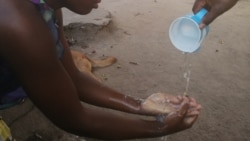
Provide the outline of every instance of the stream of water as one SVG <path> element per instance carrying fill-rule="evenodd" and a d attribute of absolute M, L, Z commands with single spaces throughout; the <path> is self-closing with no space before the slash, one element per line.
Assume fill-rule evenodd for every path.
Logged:
<path fill-rule="evenodd" d="M 186 96 L 188 96 L 189 84 L 190 84 L 191 72 L 191 66 L 192 68 L 191 59 L 191 54 L 189 53 L 183 53 L 184 57 L 184 63 L 183 68 L 184 72 L 183 74 L 185 81 L 185 86 L 183 95 Z M 160 139 L 163 141 L 167 141 L 168 137 L 169 136 L 164 136 Z"/>
<path fill-rule="evenodd" d="M 186 96 L 188 96 L 189 84 L 190 84 L 191 72 L 191 66 L 192 68 L 191 59 L 191 54 L 189 53 L 182 53 L 185 55 L 184 58 L 184 73 L 183 75 L 186 82 L 186 83 L 183 95 Z"/>

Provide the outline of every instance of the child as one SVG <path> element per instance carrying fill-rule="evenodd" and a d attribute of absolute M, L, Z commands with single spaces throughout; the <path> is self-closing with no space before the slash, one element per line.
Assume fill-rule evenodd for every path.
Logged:
<path fill-rule="evenodd" d="M 199 114 L 201 107 L 193 98 L 181 97 L 170 97 L 169 102 L 177 107 L 176 111 L 157 120 L 143 120 L 139 118 L 131 118 L 99 110 L 94 110 L 81 105 L 81 101 L 98 106 L 135 114 L 156 116 L 162 113 L 153 113 L 142 106 L 142 101 L 130 97 L 113 90 L 96 81 L 85 74 L 81 73 L 76 67 L 73 62 L 71 54 L 63 32 L 61 7 L 65 7 L 79 14 L 88 14 L 93 8 L 97 8 L 100 0 L 4 0 L 0 0 L 0 98 L 4 98 L 11 93 L 18 96 L 13 102 L 27 95 L 33 102 L 55 125 L 64 130 L 77 135 L 102 139 L 112 139 L 116 140 L 127 139 L 157 137 L 167 135 L 190 128 L 196 120 Z"/>

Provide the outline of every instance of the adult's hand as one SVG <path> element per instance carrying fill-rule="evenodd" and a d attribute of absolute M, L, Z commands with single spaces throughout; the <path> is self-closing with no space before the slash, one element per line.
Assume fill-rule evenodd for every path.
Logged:
<path fill-rule="evenodd" d="M 212 21 L 225 12 L 231 8 L 236 4 L 238 0 L 196 0 L 193 7 L 193 12 L 196 13 L 202 8 L 204 8 L 208 10 L 208 12 L 204 18 L 201 24 L 200 23 L 200 28 L 204 28 L 205 26 L 210 24 Z"/>

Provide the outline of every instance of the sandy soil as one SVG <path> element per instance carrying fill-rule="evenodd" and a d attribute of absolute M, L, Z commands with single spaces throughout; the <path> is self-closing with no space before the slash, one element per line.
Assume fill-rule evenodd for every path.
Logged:
<path fill-rule="evenodd" d="M 112 23 L 105 27 L 101 28 L 91 25 L 87 26 L 91 29 L 84 33 L 77 30 L 67 30 L 67 35 L 74 36 L 80 41 L 73 46 L 79 48 L 93 58 L 101 58 L 104 56 L 114 56 L 118 58 L 118 62 L 112 66 L 104 69 L 99 69 L 94 72 L 103 79 L 103 83 L 113 88 L 126 94 L 144 98 L 155 92 L 164 92 L 174 94 L 183 94 L 185 88 L 186 82 L 183 76 L 185 72 L 185 55 L 173 47 L 168 36 L 168 29 L 172 20 L 191 11 L 193 0 L 145 0 L 141 1 L 127 0 L 103 0 L 100 6 L 110 11 L 112 15 Z M 249 11 L 250 7 L 250 0 L 240 0 L 238 4 L 231 10 L 220 17 L 210 25 L 210 31 L 203 44 L 203 48 L 198 52 L 188 56 L 192 65 L 189 91 L 189 95 L 195 97 L 203 106 L 203 110 L 198 120 L 192 128 L 183 132 L 168 136 L 167 141 L 236 141 L 250 141 L 250 135 L 250 74 L 250 15 Z M 1 112 L 6 117 L 6 122 L 11 123 L 11 128 L 14 136 L 19 140 L 38 140 L 41 138 L 47 141 L 79 140 L 96 141 L 92 139 L 80 138 L 68 134 L 56 128 L 35 108 L 22 118 L 13 123 L 14 119 L 32 107 L 32 103 L 28 101 L 21 105 Z M 154 138 L 152 139 L 140 139 L 150 141 L 163 140 L 163 138 Z"/>

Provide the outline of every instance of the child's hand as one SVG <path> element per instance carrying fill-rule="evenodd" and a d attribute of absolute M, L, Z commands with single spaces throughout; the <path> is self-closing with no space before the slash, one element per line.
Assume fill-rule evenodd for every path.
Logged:
<path fill-rule="evenodd" d="M 143 111 L 152 115 L 163 115 L 168 114 L 172 112 L 174 112 L 179 109 L 181 104 L 184 102 L 189 103 L 189 99 L 187 97 L 181 96 L 176 96 L 168 94 L 162 93 L 156 93 L 151 95 L 142 102 L 141 107 L 141 108 Z"/>
<path fill-rule="evenodd" d="M 181 96 L 178 97 L 182 99 L 180 104 L 179 109 L 174 112 L 170 113 L 167 115 L 162 115 L 158 117 L 160 117 L 159 121 L 165 123 L 163 124 L 167 124 L 164 127 L 167 135 L 168 134 L 169 134 L 184 130 L 192 127 L 193 125 L 196 121 L 200 113 L 201 107 L 201 105 L 197 103 L 195 99 L 193 98 L 189 98 Z M 188 98 L 188 102 L 187 100 Z"/>
<path fill-rule="evenodd" d="M 195 122 L 197 120 L 198 116 L 193 116 L 187 117 L 188 111 L 190 108 L 189 104 L 184 102 L 183 102 L 178 111 L 171 113 L 163 118 L 161 121 L 161 123 L 162 121 L 165 125 L 163 129 L 164 131 L 165 129 L 166 134 L 170 134 L 184 130 L 192 127 L 192 126 Z"/>

